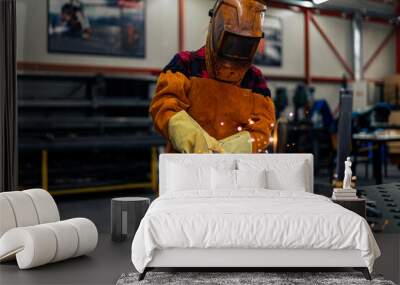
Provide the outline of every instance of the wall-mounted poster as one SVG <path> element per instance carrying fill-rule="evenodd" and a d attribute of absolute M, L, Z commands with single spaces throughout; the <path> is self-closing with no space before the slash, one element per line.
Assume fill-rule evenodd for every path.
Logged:
<path fill-rule="evenodd" d="M 263 24 L 264 37 L 261 41 L 255 57 L 254 63 L 263 66 L 278 67 L 282 66 L 282 34 L 283 28 L 282 19 L 275 17 L 265 17 L 264 26 Z"/>
<path fill-rule="evenodd" d="M 137 57 L 141 58 L 145 57 L 145 0 L 48 0 L 48 52 L 91 54 L 115 56 Z"/>

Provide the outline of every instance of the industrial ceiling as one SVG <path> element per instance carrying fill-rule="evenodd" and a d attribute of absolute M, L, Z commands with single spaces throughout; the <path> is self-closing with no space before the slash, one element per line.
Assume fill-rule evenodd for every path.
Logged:
<path fill-rule="evenodd" d="M 283 2 L 289 4 L 293 4 L 306 7 L 313 7 L 334 10 L 341 11 L 345 13 L 352 13 L 359 12 L 365 15 L 391 19 L 396 16 L 396 11 L 395 7 L 398 0 L 281 0 L 278 2 Z"/>

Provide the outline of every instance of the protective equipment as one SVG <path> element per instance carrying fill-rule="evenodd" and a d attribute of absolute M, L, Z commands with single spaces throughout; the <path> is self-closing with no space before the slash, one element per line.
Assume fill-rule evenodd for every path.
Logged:
<path fill-rule="evenodd" d="M 155 95 L 150 106 L 150 112 L 153 118 L 156 130 L 169 140 L 167 147 L 167 152 L 177 151 L 194 152 L 208 152 L 212 151 L 221 152 L 214 140 L 223 140 L 222 148 L 226 148 L 226 152 L 242 151 L 247 146 L 234 148 L 230 146 L 236 139 L 226 139 L 234 135 L 245 131 L 250 133 L 252 147 L 247 153 L 264 152 L 268 145 L 272 126 L 275 122 L 275 116 L 274 105 L 270 97 L 265 97 L 248 89 L 210 79 L 194 77 L 189 79 L 181 73 L 168 71 L 161 74 L 158 81 Z M 183 110 L 199 126 L 194 128 L 194 123 L 182 125 L 182 130 L 173 130 L 178 127 L 179 119 L 175 123 L 173 117 Z M 208 136 L 199 132 L 199 127 L 214 139 L 210 140 Z M 244 135 L 241 135 L 237 142 L 245 142 Z M 201 146 L 195 147 L 197 139 Z M 181 114 L 177 118 L 187 116 Z M 184 139 L 189 140 L 185 144 Z M 204 142 L 206 137 L 209 141 Z M 195 133 L 191 135 L 193 129 Z"/>
<path fill-rule="evenodd" d="M 223 153 L 224 151 L 217 140 L 209 135 L 201 127 L 198 123 L 194 120 L 184 111 L 181 111 L 170 118 L 168 126 L 169 138 L 171 142 L 175 149 L 182 153 L 211 153 L 215 152 L 219 153 Z"/>
<path fill-rule="evenodd" d="M 266 10 L 266 0 L 217 0 L 216 4 L 210 12 L 211 19 L 210 21 L 206 46 L 206 66 L 211 78 L 226 82 L 238 84 L 243 78 L 249 68 L 257 50 L 260 41 L 264 36 L 262 28 L 263 26 L 264 14 Z"/>
<path fill-rule="evenodd" d="M 252 153 L 252 142 L 251 138 L 250 133 L 246 131 L 243 131 L 226 138 L 222 140 L 220 140 L 221 147 L 223 148 L 226 153 Z"/>

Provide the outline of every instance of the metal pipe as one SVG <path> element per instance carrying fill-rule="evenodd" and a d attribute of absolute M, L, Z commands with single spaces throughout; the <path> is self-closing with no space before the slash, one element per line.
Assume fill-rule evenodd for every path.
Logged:
<path fill-rule="evenodd" d="M 363 48 L 362 29 L 363 21 L 361 13 L 356 13 L 353 18 L 352 22 L 353 44 L 353 67 L 354 77 L 355 81 L 359 81 L 363 79 L 364 76 L 363 71 Z"/>

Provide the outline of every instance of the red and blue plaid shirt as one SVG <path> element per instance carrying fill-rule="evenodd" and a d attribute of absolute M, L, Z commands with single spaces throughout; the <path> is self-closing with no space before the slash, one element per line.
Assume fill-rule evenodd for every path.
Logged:
<path fill-rule="evenodd" d="M 163 72 L 171 71 L 174 72 L 179 72 L 183 74 L 188 78 L 192 77 L 209 78 L 209 75 L 206 68 L 205 55 L 205 47 L 193 52 L 186 51 L 176 54 L 169 64 L 163 69 Z M 265 96 L 271 97 L 271 93 L 268 87 L 265 79 L 261 71 L 256 66 L 252 65 L 245 75 L 241 83 L 241 88 L 253 90 L 251 91 Z"/>

